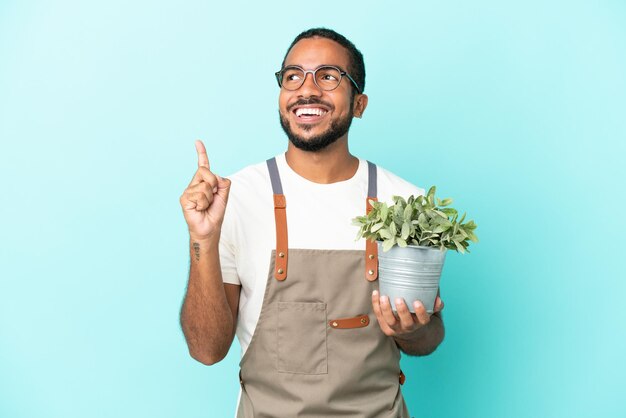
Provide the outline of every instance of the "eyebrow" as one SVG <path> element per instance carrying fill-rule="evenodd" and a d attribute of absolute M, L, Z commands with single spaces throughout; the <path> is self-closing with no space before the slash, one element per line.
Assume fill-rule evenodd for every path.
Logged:
<path fill-rule="evenodd" d="M 345 71 L 342 66 L 334 64 L 322 64 L 310 70 L 315 70 L 315 69 L 328 66 L 333 67 L 339 68 L 341 71 Z M 306 70 L 302 65 L 292 64 L 288 65 L 286 65 L 281 69 L 283 70 L 287 68 L 294 67 L 296 67 L 301 68 Z"/>

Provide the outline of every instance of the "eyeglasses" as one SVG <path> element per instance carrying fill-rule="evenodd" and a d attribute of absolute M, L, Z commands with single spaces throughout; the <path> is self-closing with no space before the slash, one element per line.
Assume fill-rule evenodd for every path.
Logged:
<path fill-rule="evenodd" d="M 322 90 L 329 91 L 336 89 L 339 85 L 343 76 L 346 76 L 354 85 L 358 93 L 362 93 L 357 84 L 351 76 L 346 72 L 335 66 L 323 65 L 314 70 L 305 70 L 298 66 L 288 66 L 275 73 L 279 86 L 291 91 L 299 89 L 303 84 L 308 73 L 312 74 L 314 83 Z"/>

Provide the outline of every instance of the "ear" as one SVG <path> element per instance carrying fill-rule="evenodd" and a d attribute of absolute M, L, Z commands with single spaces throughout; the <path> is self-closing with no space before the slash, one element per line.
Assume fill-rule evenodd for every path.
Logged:
<path fill-rule="evenodd" d="M 361 118 L 367 106 L 368 100 L 368 96 L 364 94 L 357 94 L 354 100 L 353 107 L 353 113 L 355 117 L 360 118 Z"/>

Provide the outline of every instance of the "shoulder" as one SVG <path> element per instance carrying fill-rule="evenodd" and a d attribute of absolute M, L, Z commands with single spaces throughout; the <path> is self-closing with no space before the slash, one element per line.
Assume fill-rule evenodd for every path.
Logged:
<path fill-rule="evenodd" d="M 269 180 L 269 176 L 266 161 L 256 163 L 243 168 L 227 177 L 232 181 L 232 183 L 242 187 L 247 187 L 256 183 L 261 182 L 265 179 Z"/>
<path fill-rule="evenodd" d="M 228 176 L 228 178 L 231 182 L 231 187 L 229 197 L 229 204 L 232 199 L 236 201 L 242 200 L 245 201 L 254 196 L 260 193 L 271 193 L 271 184 L 266 161 L 264 161 L 247 166 Z"/>
<path fill-rule="evenodd" d="M 383 167 L 377 166 L 378 199 L 381 201 L 391 201 L 392 195 L 397 195 L 406 198 L 411 195 L 416 196 L 425 194 L 425 189 L 414 184 L 404 179 Z"/>
<path fill-rule="evenodd" d="M 231 184 L 225 217 L 225 221 L 234 222 L 243 218 L 250 219 L 250 214 L 256 212 L 265 211 L 267 206 L 273 209 L 272 188 L 266 161 L 262 161 L 245 167 L 227 177 L 231 182 Z"/>

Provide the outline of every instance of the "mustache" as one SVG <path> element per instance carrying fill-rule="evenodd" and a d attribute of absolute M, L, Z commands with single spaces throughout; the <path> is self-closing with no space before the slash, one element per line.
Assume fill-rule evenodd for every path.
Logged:
<path fill-rule="evenodd" d="M 288 111 L 292 111 L 293 108 L 299 106 L 309 105 L 316 104 L 322 105 L 326 107 L 331 110 L 335 109 L 334 108 L 331 104 L 314 97 L 310 97 L 312 98 L 304 99 L 300 99 L 294 103 L 290 105 L 287 109 Z"/>

